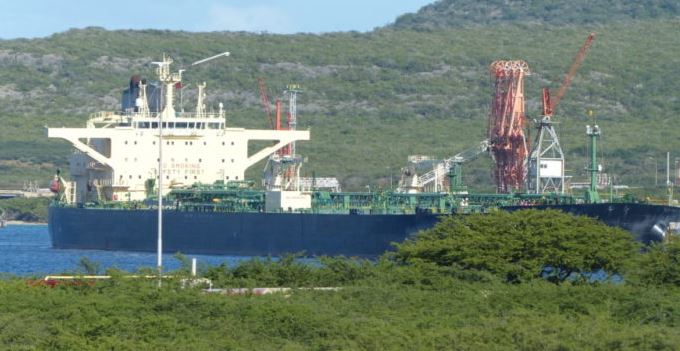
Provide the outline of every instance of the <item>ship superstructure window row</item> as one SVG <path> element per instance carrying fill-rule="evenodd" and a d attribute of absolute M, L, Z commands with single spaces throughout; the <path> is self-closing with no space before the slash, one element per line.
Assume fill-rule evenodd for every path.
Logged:
<path fill-rule="evenodd" d="M 162 128 L 177 129 L 224 129 L 224 123 L 216 123 L 212 122 L 208 123 L 202 122 L 162 122 Z M 135 125 L 136 128 L 141 129 L 158 129 L 158 122 L 137 122 Z"/>

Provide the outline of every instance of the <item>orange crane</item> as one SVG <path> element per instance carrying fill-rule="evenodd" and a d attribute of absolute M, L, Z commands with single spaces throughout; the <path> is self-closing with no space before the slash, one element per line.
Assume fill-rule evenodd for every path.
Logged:
<path fill-rule="evenodd" d="M 591 45 L 595 37 L 595 32 L 590 33 L 585 42 L 576 55 L 569 70 L 565 76 L 562 84 L 558 90 L 557 93 L 553 99 L 551 99 L 549 89 L 547 88 L 543 88 L 543 115 L 548 118 L 550 118 L 568 89 L 569 88 L 576 73 L 583 61 L 587 52 Z"/>
<path fill-rule="evenodd" d="M 273 121 L 270 103 L 267 92 L 265 81 L 263 77 L 257 78 L 260 94 L 262 104 L 270 125 L 270 128 L 275 129 L 274 121 Z"/>
<path fill-rule="evenodd" d="M 565 163 L 563 151 L 559 142 L 559 138 L 554 128 L 554 124 L 551 119 L 553 114 L 570 85 L 574 77 L 595 37 L 595 33 L 590 33 L 585 42 L 576 55 L 555 97 L 551 99 L 549 88 L 543 88 L 542 96 L 543 104 L 543 117 L 536 122 L 538 131 L 527 164 L 528 177 L 526 183 L 528 192 L 537 194 L 546 193 L 564 193 L 565 187 L 564 167 Z"/>

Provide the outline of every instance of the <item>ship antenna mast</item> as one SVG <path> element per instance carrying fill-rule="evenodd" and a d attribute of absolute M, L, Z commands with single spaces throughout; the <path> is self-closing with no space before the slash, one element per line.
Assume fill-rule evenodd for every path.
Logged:
<path fill-rule="evenodd" d="M 287 95 L 289 100 L 288 123 L 289 130 L 296 130 L 297 126 L 297 95 L 303 92 L 300 89 L 300 85 L 296 84 L 290 84 L 284 92 L 285 95 Z M 289 146 L 290 150 L 290 155 L 295 156 L 296 154 L 296 143 L 292 142 Z"/>
<path fill-rule="evenodd" d="M 196 115 L 197 118 L 203 117 L 203 116 L 205 112 L 205 106 L 204 102 L 205 96 L 205 92 L 206 82 L 201 83 L 203 84 L 197 84 L 198 90 L 197 98 Z"/>
<path fill-rule="evenodd" d="M 149 111 L 148 100 L 146 90 L 147 85 L 145 80 L 140 81 L 140 97 L 139 95 L 137 106 L 141 115 L 141 116 L 146 117 L 149 115 L 150 109 Z"/>

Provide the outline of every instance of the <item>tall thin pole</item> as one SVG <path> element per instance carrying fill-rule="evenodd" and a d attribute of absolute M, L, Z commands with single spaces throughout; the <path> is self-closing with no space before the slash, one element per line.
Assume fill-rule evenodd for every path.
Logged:
<path fill-rule="evenodd" d="M 162 275 L 162 209 L 163 205 L 162 182 L 162 174 L 163 176 L 162 167 L 162 137 L 163 125 L 162 118 L 164 111 L 158 114 L 159 125 L 158 126 L 159 133 L 158 138 L 159 143 L 158 156 L 159 154 L 158 161 L 158 224 L 157 243 L 157 258 L 158 280 L 158 286 L 161 287 Z"/>
<path fill-rule="evenodd" d="M 656 158 L 654 158 L 655 166 L 655 187 L 658 186 L 658 163 Z"/>
<path fill-rule="evenodd" d="M 669 186 L 671 185 L 670 178 L 670 152 L 667 152 L 667 156 L 666 171 L 666 185 Z"/>
<path fill-rule="evenodd" d="M 588 125 L 586 127 L 586 132 L 590 139 L 591 163 L 589 168 L 587 169 L 590 173 L 590 185 L 588 190 L 586 193 L 586 199 L 588 203 L 599 203 L 600 201 L 599 195 L 597 191 L 597 177 L 599 172 L 599 168 L 597 162 L 597 139 L 600 135 L 600 130 L 597 124 L 592 126 Z"/>

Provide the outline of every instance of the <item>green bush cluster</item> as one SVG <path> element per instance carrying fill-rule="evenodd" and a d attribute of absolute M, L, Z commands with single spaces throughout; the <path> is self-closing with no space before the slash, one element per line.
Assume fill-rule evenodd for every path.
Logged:
<path fill-rule="evenodd" d="M 587 279 L 586 274 L 601 271 L 609 275 L 621 273 L 630 257 L 639 249 L 629 233 L 621 229 L 606 226 L 592 218 L 569 215 L 557 210 L 522 210 L 513 212 L 499 211 L 492 215 L 449 216 L 444 218 L 431 229 L 419 234 L 416 238 L 397 245 L 396 258 L 403 262 L 424 261 L 434 263 L 440 266 L 451 266 L 467 269 L 486 271 L 500 276 L 508 282 L 519 282 L 539 278 L 546 278 L 555 282 L 578 278 Z"/>
<path fill-rule="evenodd" d="M 639 258 L 635 265 L 634 276 L 641 283 L 663 286 L 664 285 L 674 285 L 680 287 L 680 239 L 676 238 L 671 238 L 669 242 L 663 243 L 657 243 L 648 248 Z"/>

